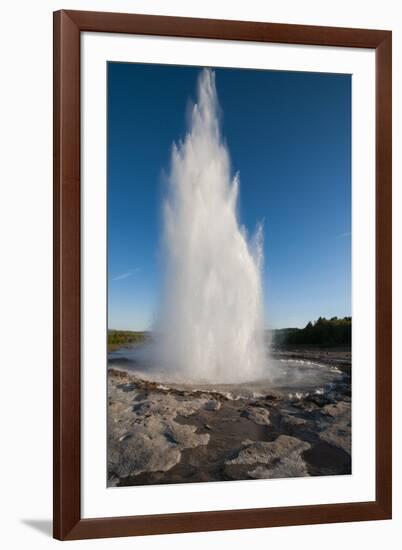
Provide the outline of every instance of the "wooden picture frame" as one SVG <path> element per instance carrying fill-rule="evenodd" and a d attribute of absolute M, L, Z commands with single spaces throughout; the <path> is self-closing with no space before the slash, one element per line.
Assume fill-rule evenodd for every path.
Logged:
<path fill-rule="evenodd" d="M 265 527 L 385 519 L 391 518 L 392 501 L 391 404 L 391 110 L 391 32 L 387 31 L 234 21 L 62 10 L 54 13 L 54 537 L 63 540 Z M 80 388 L 80 284 L 80 238 L 80 35 L 84 31 L 263 42 L 375 49 L 376 69 L 376 371 L 376 501 L 268 508 L 92 519 L 82 519 L 80 499 L 81 488 L 80 449 L 81 427 Z"/>

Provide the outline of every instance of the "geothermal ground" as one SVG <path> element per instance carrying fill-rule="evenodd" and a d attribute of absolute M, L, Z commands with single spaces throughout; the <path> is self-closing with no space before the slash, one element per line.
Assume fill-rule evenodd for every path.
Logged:
<path fill-rule="evenodd" d="M 108 485 L 112 486 L 293 477 L 351 474 L 351 368 L 350 351 L 282 350 L 274 351 L 275 360 L 284 366 L 300 364 L 301 372 L 322 369 L 321 384 L 302 386 L 299 391 L 280 383 L 269 390 L 266 383 L 236 386 L 195 386 L 154 382 L 114 361 L 109 361 L 108 378 Z"/>

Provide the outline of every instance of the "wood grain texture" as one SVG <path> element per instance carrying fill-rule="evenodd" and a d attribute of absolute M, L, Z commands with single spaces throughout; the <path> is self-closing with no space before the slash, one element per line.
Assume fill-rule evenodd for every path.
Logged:
<path fill-rule="evenodd" d="M 391 517 L 392 509 L 392 39 L 390 34 L 376 47 L 376 500 Z"/>
<path fill-rule="evenodd" d="M 277 526 L 388 519 L 392 514 L 391 379 L 392 268 L 391 247 L 391 199 L 392 158 L 391 89 L 392 44 L 390 31 L 215 20 L 62 10 L 54 14 L 54 536 L 60 540 L 252 528 Z M 80 408 L 80 96 L 80 33 L 85 31 L 283 43 L 368 48 L 376 49 L 376 500 L 372 502 L 157 515 L 91 519 L 81 519 L 80 434 L 81 417 Z"/>
<path fill-rule="evenodd" d="M 74 20 L 81 31 L 100 32 L 117 32 L 121 33 L 215 39 L 286 43 L 291 44 L 301 44 L 374 48 L 386 37 L 388 31 L 346 28 L 310 26 L 246 21 L 220 20 L 163 16 L 128 14 L 105 12 L 91 12 L 68 10 L 65 12 Z"/>
<path fill-rule="evenodd" d="M 57 12 L 54 17 L 54 222 L 54 536 L 63 539 L 81 518 L 80 507 L 80 79 L 80 49 L 79 30 L 69 17 Z"/>

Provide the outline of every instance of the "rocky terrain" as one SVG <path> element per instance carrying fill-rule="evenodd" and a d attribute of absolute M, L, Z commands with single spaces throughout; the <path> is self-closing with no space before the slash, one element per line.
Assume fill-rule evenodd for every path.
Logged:
<path fill-rule="evenodd" d="M 108 371 L 108 486 L 114 486 L 290 477 L 351 474 L 351 383 L 350 352 L 337 353 L 294 350 L 276 353 L 287 357 L 290 353 L 293 358 L 302 356 L 335 365 L 340 372 L 334 383 L 328 384 L 321 391 L 295 393 L 279 390 L 263 394 L 253 391 L 240 393 L 163 385 L 143 379 L 128 371 L 111 366 Z"/>

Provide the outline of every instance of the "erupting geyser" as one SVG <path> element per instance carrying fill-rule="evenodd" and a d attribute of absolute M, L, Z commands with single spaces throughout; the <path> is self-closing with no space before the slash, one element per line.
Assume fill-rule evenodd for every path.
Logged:
<path fill-rule="evenodd" d="M 204 68 L 198 80 L 197 104 L 193 105 L 189 130 L 183 141 L 173 145 L 169 183 L 169 192 L 164 205 L 164 242 L 166 257 L 166 276 L 159 320 L 161 363 L 184 380 L 207 381 L 213 383 L 249 381 L 266 375 L 266 354 L 265 350 L 261 276 L 262 264 L 262 228 L 258 227 L 255 236 L 249 240 L 244 229 L 239 223 L 237 211 L 239 180 L 237 175 L 232 179 L 228 150 L 221 136 L 218 112 L 218 104 L 214 72 Z"/>

